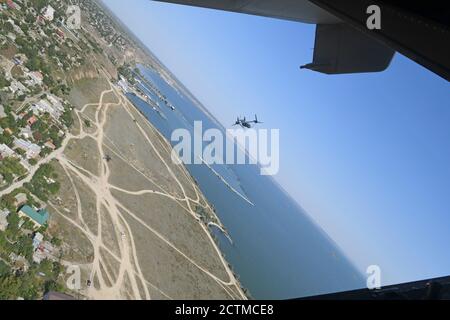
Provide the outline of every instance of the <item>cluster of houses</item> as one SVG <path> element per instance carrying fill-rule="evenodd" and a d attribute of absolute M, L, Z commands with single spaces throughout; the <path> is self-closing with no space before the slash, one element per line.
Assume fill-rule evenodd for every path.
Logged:
<path fill-rule="evenodd" d="M 42 9 L 42 10 L 41 14 L 37 16 L 37 23 L 43 24 L 46 22 L 52 22 L 54 19 L 55 14 L 56 10 L 50 5 L 49 5 Z M 65 36 L 64 32 L 59 28 L 55 28 L 55 32 L 60 39 L 64 41 Z"/>
<path fill-rule="evenodd" d="M 15 197 L 15 204 L 19 209 L 17 213 L 20 218 L 18 226 L 21 228 L 25 222 L 25 219 L 29 219 L 33 226 L 33 230 L 37 230 L 48 223 L 49 215 L 48 211 L 45 209 L 36 209 L 26 204 L 28 199 L 26 193 L 18 193 Z M 56 262 L 59 251 L 51 242 L 44 240 L 43 234 L 39 232 L 34 232 L 33 237 L 33 262 L 39 263 L 45 259 L 49 259 Z M 6 230 L 8 223 L 7 218 L 10 213 L 8 209 L 0 210 L 0 230 L 2 231 Z M 21 258 L 17 256 L 12 258 L 13 261 Z"/>
<path fill-rule="evenodd" d="M 25 169 L 29 172 L 31 170 L 31 166 L 29 162 L 25 159 L 21 158 L 17 153 L 6 145 L 4 144 L 0 144 L 0 160 L 1 160 L 8 157 L 14 157 L 20 160 L 19 161 L 19 162 L 22 166 Z M 0 177 L 0 184 L 1 186 L 4 182 L 4 178 L 1 174 Z"/>
<path fill-rule="evenodd" d="M 0 3 L 0 11 L 3 10 L 10 9 L 15 10 L 19 10 L 21 9 L 20 5 L 15 2 L 11 0 L 1 0 Z"/>
<path fill-rule="evenodd" d="M 23 1 L 4 0 L 0 0 L 0 11 L 9 9 L 14 10 L 20 10 L 23 8 L 17 3 Z M 42 14 L 41 17 L 51 22 L 54 18 L 55 9 L 50 5 L 48 5 L 42 10 Z"/>
<path fill-rule="evenodd" d="M 54 96 L 50 94 L 47 94 L 46 98 L 42 99 L 38 102 L 31 105 L 30 109 L 33 113 L 35 115 L 40 115 L 46 113 L 50 114 L 55 120 L 58 120 L 64 111 L 64 107 L 59 99 L 58 99 Z"/>
<path fill-rule="evenodd" d="M 12 78 L 11 79 L 11 83 L 9 87 L 9 90 L 14 94 L 17 96 L 22 96 L 30 92 L 30 90 L 19 81 Z"/>
<path fill-rule="evenodd" d="M 51 33 L 45 32 L 43 28 L 31 28 L 26 30 L 26 35 L 35 40 L 42 39 L 45 45 L 41 49 L 38 54 L 45 55 L 45 49 L 51 45 L 56 44 L 55 50 L 60 51 L 59 45 L 65 42 L 66 38 L 64 30 L 66 30 L 65 26 L 56 21 L 55 12 L 57 11 L 50 5 L 43 8 L 41 12 L 36 12 L 33 7 L 29 7 L 25 10 L 36 18 L 36 25 L 48 25 Z M 23 73 L 22 81 L 13 78 L 8 72 L 11 68 L 6 68 L 7 72 L 6 77 L 11 83 L 9 90 L 18 97 L 25 95 L 30 92 L 30 87 L 42 86 L 44 78 L 41 72 L 37 71 L 31 71 L 23 65 L 27 60 L 25 55 L 19 54 L 11 60 Z M 63 57 L 52 56 L 58 66 L 67 70 L 71 67 L 77 67 L 81 65 L 82 58 L 80 54 L 64 54 Z M 4 44 L 8 39 L 15 42 L 18 36 L 24 36 L 24 32 L 17 21 L 10 18 L 7 20 L 13 27 L 13 31 L 0 34 L 0 44 Z M 0 0 L 0 11 L 4 8 L 20 10 L 20 7 L 12 1 L 8 1 L 9 5 L 4 1 L 3 6 L 1 4 L 3 0 Z M 72 43 L 67 41 L 67 46 L 72 47 Z M 76 37 L 71 37 L 72 40 L 77 39 Z M 22 58 L 17 57 L 22 56 Z"/>
<path fill-rule="evenodd" d="M 14 65 L 19 67 L 23 73 L 23 78 L 25 79 L 24 83 L 28 86 L 30 87 L 37 86 L 41 86 L 43 83 L 44 76 L 43 75 L 40 71 L 31 71 L 26 67 L 24 65 L 25 62 L 26 64 L 27 58 L 24 54 L 18 53 L 12 59 L 12 63 L 14 63 Z M 11 82 L 15 82 L 15 80 L 11 78 Z M 27 86 L 26 88 L 25 86 L 26 90 L 28 90 Z M 22 86 L 24 86 L 23 83 Z"/>
<path fill-rule="evenodd" d="M 27 219 L 32 223 L 33 229 L 31 231 L 33 235 L 32 241 L 33 249 L 33 261 L 39 263 L 45 259 L 49 259 L 53 261 L 57 260 L 60 251 L 50 242 L 44 239 L 44 237 L 42 233 L 35 231 L 48 223 L 49 215 L 48 211 L 45 209 L 36 209 L 26 204 L 28 200 L 26 193 L 19 193 L 15 196 L 15 200 L 14 204 L 19 208 L 17 213 L 20 219 L 17 227 L 21 228 Z M 11 212 L 7 209 L 2 209 L 0 212 L 0 231 L 5 231 L 8 226 L 8 217 Z M 10 259 L 13 263 L 18 264 L 25 272 L 28 267 L 28 263 L 24 257 L 12 253 Z"/>
<path fill-rule="evenodd" d="M 29 162 L 25 159 L 21 158 L 17 153 L 5 144 L 0 144 L 0 160 L 1 160 L 8 157 L 14 157 L 18 159 L 23 168 L 24 168 L 28 171 L 32 170 L 31 169 L 31 166 Z M 0 177 L 0 185 L 4 183 L 4 178 L 1 174 Z M 29 153 L 26 150 L 26 154 Z"/>
<path fill-rule="evenodd" d="M 39 156 L 39 155 L 41 151 L 41 147 L 38 145 L 31 142 L 27 140 L 22 139 L 14 138 L 14 147 L 18 148 L 24 151 L 27 159 L 33 159 Z"/>
<path fill-rule="evenodd" d="M 26 56 L 22 54 L 15 55 L 10 63 L 13 63 L 16 68 L 20 69 L 23 75 L 21 77 L 22 81 L 13 78 L 10 72 L 6 72 L 6 79 L 10 81 L 9 91 L 16 96 L 20 97 L 19 96 L 27 94 L 31 92 L 30 88 L 39 87 L 43 86 L 44 75 L 39 71 L 30 71 L 24 64 L 27 60 Z M 12 67 L 12 64 L 8 65 Z"/>
<path fill-rule="evenodd" d="M 31 207 L 32 206 L 26 205 L 22 205 L 18 212 L 19 217 L 24 218 L 26 217 L 30 219 L 30 220 L 33 224 L 35 229 L 39 228 L 47 223 L 49 216 L 49 215 L 48 211 L 44 209 L 36 210 Z M 18 224 L 21 225 L 21 223 Z"/>
<path fill-rule="evenodd" d="M 79 3 L 83 12 L 89 13 L 88 20 L 89 24 L 98 31 L 101 36 L 103 40 L 111 45 L 115 45 L 115 47 L 122 51 L 126 51 L 129 43 L 126 37 L 124 37 L 121 33 L 117 31 L 110 19 L 105 13 L 98 9 L 98 6 L 92 1 L 85 1 Z"/>
<path fill-rule="evenodd" d="M 26 193 L 18 193 L 15 197 L 14 205 L 18 208 L 18 214 L 21 219 L 19 223 L 19 227 L 21 227 L 25 221 L 23 218 L 29 218 L 33 225 L 35 230 L 43 226 L 47 223 L 49 218 L 49 214 L 47 210 L 43 209 L 37 210 L 33 209 L 31 206 L 27 205 L 28 199 Z"/>
<path fill-rule="evenodd" d="M 53 261 L 57 260 L 59 251 L 52 243 L 44 239 L 44 235 L 39 232 L 35 232 L 33 238 L 33 243 L 32 243 L 34 252 L 33 255 L 33 262 L 40 263 L 43 259 L 48 259 Z M 28 217 L 33 224 L 35 229 L 39 228 L 47 223 L 49 218 L 49 212 L 45 209 L 36 210 L 31 207 L 27 205 L 23 205 L 18 212 L 20 218 Z"/>
<path fill-rule="evenodd" d="M 120 77 L 120 78 L 117 84 L 122 90 L 124 94 L 125 94 L 131 91 L 130 90 L 128 82 L 121 74 Z"/>
<path fill-rule="evenodd" d="M 21 128 L 17 137 L 14 137 L 13 143 L 13 147 L 23 150 L 27 159 L 34 159 L 38 157 L 43 147 L 47 147 L 53 151 L 56 147 L 52 141 L 47 141 L 41 146 L 32 142 L 36 135 L 31 128 L 38 120 L 38 116 L 45 114 L 49 114 L 56 122 L 64 112 L 64 108 L 60 100 L 50 94 L 48 94 L 45 99 L 41 99 L 38 103 L 33 103 L 29 109 L 34 114 L 27 118 L 25 127 Z M 19 156 L 11 148 L 4 144 L 0 144 L 0 159 L 13 156 Z M 23 112 L 18 115 L 13 114 L 17 119 L 21 119 L 27 115 L 28 113 Z M 0 135 L 5 131 L 11 135 L 12 131 L 8 128 L 0 128 Z M 4 111 L 2 106 L 0 106 L 0 119 L 7 116 Z M 64 136 L 64 131 L 60 130 L 59 135 Z"/>
<path fill-rule="evenodd" d="M 33 261 L 37 263 L 42 263 L 40 262 L 46 259 L 57 262 L 60 250 L 54 246 L 50 241 L 44 240 L 44 236 L 40 233 L 36 232 L 33 238 L 33 247 L 34 251 L 33 256 Z"/>
<path fill-rule="evenodd" d="M 50 242 L 46 240 L 44 240 L 44 236 L 39 232 L 35 232 L 33 236 L 33 257 L 32 255 L 33 262 L 40 264 L 45 259 L 52 261 L 57 261 L 61 251 Z M 28 271 L 29 264 L 25 257 L 16 254 L 12 252 L 9 257 L 11 262 L 19 269 L 25 272 Z"/>
<path fill-rule="evenodd" d="M 42 16 L 45 20 L 49 21 L 53 21 L 55 12 L 55 9 L 50 5 L 49 5 L 43 9 L 41 17 Z"/>
<path fill-rule="evenodd" d="M 19 207 L 18 214 L 20 218 L 18 225 L 20 229 L 24 224 L 26 219 L 32 223 L 32 228 L 25 229 L 23 230 L 24 234 L 28 234 L 32 239 L 32 248 L 33 252 L 32 257 L 32 262 L 39 264 L 44 260 L 56 262 L 60 259 L 61 253 L 61 249 L 46 238 L 39 230 L 39 228 L 47 224 L 50 215 L 46 209 L 41 209 L 37 210 L 27 204 L 28 199 L 26 193 L 19 193 L 15 196 L 15 200 L 14 204 Z M 30 263 L 25 256 L 11 252 L 9 256 L 10 265 L 13 271 L 26 272 L 30 269 Z M 9 209 L 0 210 L 0 231 L 5 231 L 8 226 L 8 222 L 7 219 L 10 214 Z M 45 299 L 51 300 L 59 298 L 69 299 L 73 299 L 73 297 L 55 292 L 48 292 Z M 47 275 L 39 271 L 38 275 L 43 276 Z"/>
<path fill-rule="evenodd" d="M 39 154 L 41 150 L 41 147 L 26 140 L 14 138 L 14 146 L 19 148 L 25 151 L 25 154 L 28 159 L 36 158 Z M 25 159 L 21 158 L 17 153 L 5 144 L 0 144 L 0 160 L 9 157 L 13 157 L 17 158 L 22 166 L 28 171 L 30 171 L 31 167 L 30 163 Z M 4 178 L 0 176 L 0 181 Z"/>

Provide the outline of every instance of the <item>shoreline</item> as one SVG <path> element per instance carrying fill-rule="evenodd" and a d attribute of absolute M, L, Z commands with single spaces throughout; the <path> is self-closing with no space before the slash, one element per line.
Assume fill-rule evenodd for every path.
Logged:
<path fill-rule="evenodd" d="M 204 223 L 198 218 L 199 225 L 203 228 L 222 263 L 222 265 L 230 278 L 230 283 L 234 283 L 238 289 L 240 295 L 243 300 L 248 300 L 251 294 L 245 293 L 250 291 L 246 288 L 244 288 L 239 280 L 239 276 L 235 272 L 230 263 L 226 258 L 224 252 L 220 249 L 218 241 L 212 231 L 209 227 L 209 223 Z M 123 100 L 135 110 L 142 117 L 143 121 L 152 128 L 165 143 L 168 148 L 172 149 L 172 147 L 168 141 L 151 122 L 138 107 L 136 107 L 120 89 L 113 82 L 114 78 L 105 70 L 102 68 L 105 77 L 117 95 L 123 98 Z M 187 175 L 198 188 L 203 199 L 209 208 L 214 219 L 223 225 L 209 201 L 200 189 L 198 182 L 191 174 L 184 164 L 181 167 L 185 175 Z M 222 231 L 227 238 L 232 242 L 231 237 L 226 233 Z M 222 230 L 226 230 L 222 226 Z"/>

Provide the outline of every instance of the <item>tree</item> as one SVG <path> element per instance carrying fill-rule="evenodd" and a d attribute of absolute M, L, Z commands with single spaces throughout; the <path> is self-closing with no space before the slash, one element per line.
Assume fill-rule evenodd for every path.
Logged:
<path fill-rule="evenodd" d="M 39 12 L 47 5 L 48 5 L 48 0 L 31 0 L 31 3 L 34 8 Z"/>
<path fill-rule="evenodd" d="M 26 22 L 30 24 L 35 22 L 36 18 L 35 20 L 35 17 L 30 13 L 26 15 L 25 20 Z"/>
<path fill-rule="evenodd" d="M 73 123 L 73 121 L 72 110 L 68 109 L 66 109 L 62 115 L 61 120 L 62 118 L 63 123 L 69 128 Z"/>
<path fill-rule="evenodd" d="M 9 300 L 14 299 L 18 297 L 17 293 L 19 290 L 20 283 L 19 283 L 14 275 L 7 275 L 9 276 L 1 277 L 0 280 L 0 299 L 5 300 Z"/>
<path fill-rule="evenodd" d="M 33 71 L 37 71 L 41 69 L 42 65 L 41 59 L 40 59 L 36 56 L 32 56 L 34 57 L 29 58 L 25 65 L 29 70 Z"/>
<path fill-rule="evenodd" d="M 13 137 L 9 135 L 5 134 L 0 134 L 0 143 L 2 144 L 11 145 L 13 141 Z"/>
<path fill-rule="evenodd" d="M 54 182 L 56 183 L 53 183 L 49 185 L 48 184 L 48 189 L 50 193 L 54 195 L 55 194 L 57 194 L 60 188 L 60 186 L 59 182 Z"/>
<path fill-rule="evenodd" d="M 61 246 L 62 242 L 62 240 L 56 237 L 53 237 L 50 241 L 53 245 L 58 247 Z"/>
<path fill-rule="evenodd" d="M 14 30 L 14 28 L 12 24 L 8 21 L 7 20 L 4 24 L 3 22 L 2 28 L 5 33 L 13 32 Z"/>
<path fill-rule="evenodd" d="M 9 210 L 14 212 L 16 211 L 15 204 L 15 200 L 14 196 L 10 193 L 9 194 L 3 195 L 0 201 L 1 202 L 1 206 L 4 207 L 8 208 Z M 15 214 L 10 213 L 12 214 L 8 215 L 7 220 L 9 223 L 9 225 L 14 224 L 15 221 L 13 219 L 17 218 L 17 221 L 16 221 L 18 224 L 18 216 Z"/>
<path fill-rule="evenodd" d="M 1 259 L 0 261 L 0 277 L 2 277 L 8 274 L 9 274 L 10 270 L 10 269 L 6 263 L 4 263 Z"/>
<path fill-rule="evenodd" d="M 32 257 L 34 249 L 32 244 L 32 240 L 29 236 L 21 235 L 17 241 L 14 246 L 14 250 L 16 254 L 24 256 L 29 262 L 32 262 Z"/>
<path fill-rule="evenodd" d="M 5 76 L 3 72 L 0 72 L 0 89 L 1 89 L 5 87 L 9 87 L 11 84 L 11 82 L 5 78 Z"/>

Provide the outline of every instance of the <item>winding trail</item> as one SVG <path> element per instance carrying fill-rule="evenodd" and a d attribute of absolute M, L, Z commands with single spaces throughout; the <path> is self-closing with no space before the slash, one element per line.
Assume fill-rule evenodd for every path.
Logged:
<path fill-rule="evenodd" d="M 62 167 L 69 180 L 74 191 L 77 206 L 76 221 L 60 211 L 52 201 L 48 203 L 54 213 L 60 215 L 69 223 L 85 235 L 93 247 L 93 261 L 89 264 L 91 285 L 80 293 L 91 299 L 152 299 L 149 288 L 168 299 L 173 298 L 157 286 L 146 279 L 139 262 L 133 231 L 128 222 L 132 218 L 196 268 L 214 281 L 230 299 L 247 299 L 229 266 L 212 237 L 208 225 L 202 222 L 193 208 L 193 203 L 211 211 L 215 221 L 208 223 L 224 230 L 218 218 L 185 168 L 181 166 L 183 174 L 196 194 L 194 198 L 189 197 L 183 185 L 161 152 L 171 153 L 170 143 L 165 144 L 165 139 L 151 139 L 138 120 L 133 122 L 169 175 L 171 180 L 181 191 L 181 195 L 175 195 L 166 190 L 147 175 L 132 164 L 104 131 L 108 109 L 112 107 L 125 109 L 131 119 L 136 120 L 132 111 L 134 107 L 122 93 L 108 81 L 111 88 L 101 93 L 98 103 L 90 103 L 75 111 L 80 130 L 78 134 L 67 133 L 62 143 L 62 147 L 40 160 L 27 177 L 0 192 L 0 197 L 30 181 L 39 166 L 56 159 Z M 161 233 L 143 221 L 112 195 L 113 190 L 132 195 L 154 194 L 176 202 L 181 205 L 185 212 L 197 222 L 211 244 L 225 271 L 226 278 L 222 279 L 175 245 Z M 106 149 L 124 160 L 130 168 L 139 173 L 153 185 L 154 189 L 130 191 L 108 183 L 111 173 L 106 154 Z M 64 153 L 69 141 L 75 139 L 80 140 L 88 136 L 95 140 L 99 153 L 99 170 L 97 176 L 86 170 L 66 157 Z M 81 198 L 73 178 L 78 178 L 95 197 L 97 226 L 95 231 L 89 228 L 83 216 Z M 112 251 L 105 243 L 102 227 L 106 218 L 112 222 L 112 228 L 118 241 L 118 252 Z M 89 133 L 84 130 L 82 119 L 89 119 L 96 129 Z M 111 262 L 104 259 L 107 254 L 118 266 L 118 271 L 110 272 L 106 266 Z M 85 116 L 84 111 L 90 106 L 96 106 L 95 119 Z M 152 132 L 162 137 L 139 112 L 135 112 Z M 104 96 L 111 93 L 117 98 L 118 103 L 104 103 Z"/>

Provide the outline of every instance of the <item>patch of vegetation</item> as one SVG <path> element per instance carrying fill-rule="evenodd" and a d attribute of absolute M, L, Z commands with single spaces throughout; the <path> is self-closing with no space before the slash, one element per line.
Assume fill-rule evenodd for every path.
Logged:
<path fill-rule="evenodd" d="M 4 134 L 0 134 L 0 142 L 1 144 L 5 144 L 9 146 L 11 145 L 13 141 L 13 137 L 7 134 L 8 133 L 2 133 Z"/>
<path fill-rule="evenodd" d="M 0 120 L 0 126 L 5 129 L 5 128 L 9 128 L 14 132 L 12 133 L 16 133 L 18 129 L 18 122 L 17 122 L 12 114 L 13 113 L 8 113 L 6 117 L 1 119 Z"/>
<path fill-rule="evenodd" d="M 11 157 L 7 157 L 0 162 L 0 173 L 8 184 L 12 183 L 14 181 L 14 177 L 19 176 L 19 177 L 25 175 L 27 172 L 25 168 L 20 164 L 20 160 L 16 158 Z"/>
<path fill-rule="evenodd" d="M 48 201 L 49 195 L 54 195 L 60 190 L 60 185 L 58 181 L 50 182 L 50 179 L 56 179 L 57 175 L 53 167 L 49 164 L 42 164 L 39 168 L 34 175 L 29 183 L 25 183 L 24 187 L 44 202 Z"/>
<path fill-rule="evenodd" d="M 71 109 L 70 108 L 66 108 L 63 114 L 62 114 L 60 119 L 64 124 L 68 128 L 70 128 L 72 125 L 74 121 L 73 118 L 73 114 Z"/>
<path fill-rule="evenodd" d="M 11 73 L 12 77 L 14 77 L 16 79 L 20 79 L 24 74 L 22 70 L 19 66 L 15 65 L 17 66 L 15 66 L 11 69 Z"/>
<path fill-rule="evenodd" d="M 63 138 L 58 135 L 60 130 L 57 126 L 48 124 L 51 122 L 49 114 L 45 114 L 35 122 L 31 127 L 33 132 L 33 136 L 36 141 L 44 143 L 49 140 L 52 140 L 55 145 L 58 149 L 61 145 Z M 71 119 L 71 115 L 69 118 L 66 114 L 65 120 L 63 120 L 66 125 L 74 121 Z"/>
<path fill-rule="evenodd" d="M 27 203 L 31 206 L 38 207 L 40 204 L 36 201 L 34 199 L 30 194 L 28 190 L 24 188 L 18 188 L 16 189 L 10 193 L 2 196 L 0 200 L 0 207 L 5 208 L 6 208 L 11 212 L 16 212 L 17 208 L 15 204 L 16 200 L 15 201 L 15 196 L 20 193 L 25 193 L 27 196 Z M 8 219 L 13 218 L 11 213 L 8 217 Z M 11 222 L 10 225 L 11 227 Z"/>
<path fill-rule="evenodd" d="M 2 21 L 0 24 L 0 30 L 2 30 L 2 34 L 6 34 L 14 31 L 14 28 L 10 21 Z"/>
<path fill-rule="evenodd" d="M 123 76 L 130 84 L 135 84 L 136 82 L 136 81 L 133 74 L 131 66 L 129 64 L 125 64 L 119 67 L 118 66 L 118 71 L 119 75 Z"/>
<path fill-rule="evenodd" d="M 0 72 L 0 89 L 7 87 L 9 87 L 11 84 L 11 82 L 5 78 L 5 76 L 4 72 Z"/>
<path fill-rule="evenodd" d="M 62 270 L 62 266 L 57 262 L 53 262 L 48 260 L 44 260 L 39 264 L 32 264 L 26 273 L 15 272 L 17 273 L 8 272 L 5 276 L 0 276 L 0 299 L 15 299 L 21 297 L 27 300 L 38 299 L 46 292 L 53 290 L 58 291 L 64 291 L 64 286 L 58 278 Z"/>
<path fill-rule="evenodd" d="M 49 1 L 47 0 L 30 0 L 31 5 L 39 12 L 46 6 L 47 6 Z"/>

